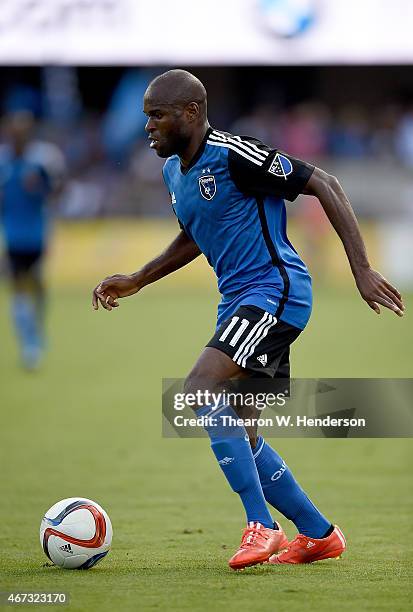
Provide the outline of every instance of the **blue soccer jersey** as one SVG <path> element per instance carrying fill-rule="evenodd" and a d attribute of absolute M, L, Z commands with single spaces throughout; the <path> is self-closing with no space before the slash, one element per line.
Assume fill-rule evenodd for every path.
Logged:
<path fill-rule="evenodd" d="M 312 301 L 311 279 L 307 269 L 287 237 L 285 199 L 292 201 L 302 192 L 315 167 L 267 146 L 254 138 L 234 136 L 228 133 L 209 129 L 189 167 L 183 168 L 177 155 L 168 158 L 164 165 L 163 176 L 171 197 L 172 206 L 181 227 L 203 252 L 216 274 L 222 299 L 218 309 L 218 325 L 228 318 L 242 305 L 258 306 L 285 322 L 303 330 L 310 316 Z"/>
<path fill-rule="evenodd" d="M 47 231 L 47 221 L 46 206 L 48 197 L 52 191 L 62 179 L 64 172 L 64 161 L 61 152 L 52 144 L 41 142 L 31 142 L 21 156 L 16 157 L 12 149 L 6 145 L 0 146 L 0 220 L 3 227 L 5 243 L 8 249 L 24 253 L 37 250 L 41 251 L 45 246 Z"/>

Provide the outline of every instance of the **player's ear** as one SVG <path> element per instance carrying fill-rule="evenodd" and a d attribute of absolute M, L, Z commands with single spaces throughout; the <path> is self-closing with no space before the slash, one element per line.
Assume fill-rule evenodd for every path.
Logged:
<path fill-rule="evenodd" d="M 196 102 L 191 102 L 186 106 L 185 111 L 189 122 L 193 122 L 194 121 L 199 117 L 200 111 L 199 104 Z"/>

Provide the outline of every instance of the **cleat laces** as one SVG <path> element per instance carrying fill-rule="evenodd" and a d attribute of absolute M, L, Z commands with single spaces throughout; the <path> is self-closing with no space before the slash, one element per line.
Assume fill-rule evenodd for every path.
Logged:
<path fill-rule="evenodd" d="M 250 523 L 249 525 L 243 532 L 240 548 L 247 548 L 255 544 L 259 539 L 268 540 L 268 535 L 265 530 L 260 523 Z"/>

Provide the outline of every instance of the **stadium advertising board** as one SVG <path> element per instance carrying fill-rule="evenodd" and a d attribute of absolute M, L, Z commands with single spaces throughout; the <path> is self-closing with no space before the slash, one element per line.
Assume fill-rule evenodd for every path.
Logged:
<path fill-rule="evenodd" d="M 37 0 L 4 0 L 0 5 L 0 64 L 39 64 L 56 63 L 81 65 L 88 64 L 166 64 L 245 65 L 344 64 L 410 64 L 413 59 L 413 41 L 410 28 L 413 6 L 409 0 L 393 0 L 392 4 L 379 0 L 275 0 L 209 0 L 207 4 L 185 0 L 157 3 L 156 15 L 152 15 L 148 4 L 140 0 Z"/>

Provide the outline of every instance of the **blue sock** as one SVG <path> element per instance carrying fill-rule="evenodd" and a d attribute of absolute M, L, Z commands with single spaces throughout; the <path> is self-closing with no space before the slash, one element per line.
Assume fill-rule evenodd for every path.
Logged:
<path fill-rule="evenodd" d="M 267 501 L 287 518 L 293 522 L 301 534 L 314 538 L 323 538 L 331 526 L 331 524 L 314 505 L 296 481 L 288 467 L 279 455 L 259 436 L 253 454 L 264 494 Z"/>
<path fill-rule="evenodd" d="M 37 346 L 39 343 L 39 339 L 37 327 L 37 321 L 35 305 L 30 295 L 23 293 L 16 293 L 13 298 L 12 307 L 13 317 L 18 338 L 23 346 Z"/>
<path fill-rule="evenodd" d="M 267 507 L 247 434 L 244 426 L 226 426 L 221 417 L 237 417 L 231 407 L 223 406 L 213 410 L 209 407 L 204 407 L 196 410 L 197 417 L 206 416 L 217 420 L 216 426 L 206 424 L 204 426 L 211 440 L 211 447 L 223 472 L 234 492 L 238 493 L 244 506 L 247 517 L 247 522 L 260 522 L 264 527 L 273 528 L 274 523 Z"/>
<path fill-rule="evenodd" d="M 45 348 L 46 341 L 45 340 L 45 320 L 46 302 L 46 298 L 44 290 L 36 290 L 35 297 L 35 303 L 36 323 L 38 338 L 41 348 Z"/>

